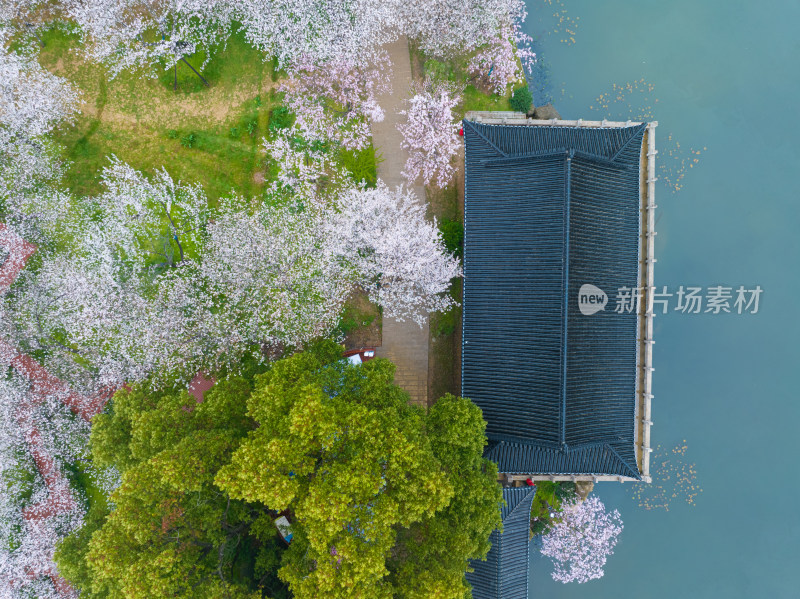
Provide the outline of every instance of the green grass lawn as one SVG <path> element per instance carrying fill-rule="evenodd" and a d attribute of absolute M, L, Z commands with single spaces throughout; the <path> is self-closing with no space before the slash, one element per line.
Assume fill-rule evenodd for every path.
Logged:
<path fill-rule="evenodd" d="M 267 134 L 270 110 L 279 104 L 273 91 L 273 66 L 239 36 L 231 37 L 224 50 L 216 53 L 201 72 L 211 85 L 207 87 L 183 62 L 178 65 L 178 90 L 173 89 L 173 69 L 151 78 L 137 72 L 124 72 L 111 80 L 103 67 L 83 61 L 78 37 L 55 27 L 42 35 L 45 45 L 39 58 L 43 66 L 69 80 L 82 91 L 82 113 L 74 125 L 62 127 L 54 138 L 65 147 L 64 157 L 71 163 L 63 184 L 78 195 L 95 194 L 101 191 L 97 176 L 112 153 L 139 170 L 149 171 L 164 166 L 175 179 L 201 183 L 212 202 L 234 190 L 245 196 L 258 195 L 268 177 L 260 141 Z M 205 58 L 202 54 L 186 58 L 199 71 Z"/>
<path fill-rule="evenodd" d="M 103 67 L 83 61 L 78 36 L 55 27 L 41 34 L 45 44 L 39 59 L 45 67 L 76 85 L 82 93 L 81 114 L 74 125 L 63 126 L 53 137 L 64 147 L 64 156 L 69 164 L 63 185 L 79 196 L 96 194 L 102 191 L 98 176 L 112 153 L 138 170 L 149 172 L 164 166 L 174 179 L 202 184 L 212 204 L 233 191 L 244 197 L 259 196 L 274 175 L 262 149 L 262 140 L 278 127 L 288 126 L 294 118 L 281 104 L 281 95 L 274 90 L 278 74 L 271 60 L 264 61 L 262 54 L 247 44 L 242 36 L 236 35 L 202 68 L 206 55 L 200 52 L 186 59 L 210 83 L 208 87 L 183 63 L 178 64 L 177 91 L 174 87 L 174 69 L 163 70 L 150 77 L 140 72 L 122 72 L 112 80 Z M 377 165 L 382 159 L 371 146 L 360 152 L 338 152 L 334 159 L 350 171 L 356 181 L 365 180 L 368 186 L 375 186 Z"/>
<path fill-rule="evenodd" d="M 459 112 L 461 117 L 470 111 L 510 111 L 512 109 L 509 103 L 510 94 L 506 96 L 502 96 L 495 94 L 488 94 L 478 89 L 472 85 L 467 85 L 464 90 L 462 95 L 463 99 Z"/>

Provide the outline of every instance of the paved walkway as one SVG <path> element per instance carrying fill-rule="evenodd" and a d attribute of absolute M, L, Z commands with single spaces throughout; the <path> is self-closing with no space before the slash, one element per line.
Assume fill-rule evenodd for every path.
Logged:
<path fill-rule="evenodd" d="M 392 92 L 379 98 L 380 106 L 387 112 L 384 121 L 372 124 L 373 144 L 384 159 L 378 166 L 378 177 L 391 187 L 407 183 L 402 173 L 408 153 L 400 147 L 401 136 L 396 126 L 404 117 L 397 113 L 405 107 L 404 101 L 411 97 L 412 74 L 407 39 L 403 37 L 386 47 L 393 65 L 391 80 Z M 396 363 L 395 382 L 411 394 L 411 403 L 427 406 L 428 398 L 427 388 L 428 374 L 428 323 L 421 327 L 412 321 L 400 322 L 384 316 L 382 328 L 382 345 L 375 353 Z M 425 194 L 423 186 L 414 186 L 419 202 L 425 202 Z"/>

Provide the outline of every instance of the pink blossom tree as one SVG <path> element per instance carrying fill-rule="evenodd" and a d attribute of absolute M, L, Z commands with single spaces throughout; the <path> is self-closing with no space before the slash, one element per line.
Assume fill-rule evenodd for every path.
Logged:
<path fill-rule="evenodd" d="M 606 512 L 604 504 L 597 497 L 591 496 L 587 500 L 563 504 L 563 511 L 549 532 L 542 537 L 542 553 L 552 559 L 554 563 L 553 579 L 565 583 L 575 581 L 583 583 L 593 579 L 601 578 L 604 574 L 603 568 L 607 560 L 608 555 L 612 554 L 623 525 L 618 511 Z"/>
<path fill-rule="evenodd" d="M 486 46 L 472 58 L 469 64 L 469 70 L 474 73 L 483 75 L 488 81 L 492 89 L 498 94 L 503 95 L 510 84 L 525 81 L 524 74 L 519 72 L 520 63 L 523 70 L 530 72 L 537 56 L 528 45 L 533 41 L 529 36 L 521 31 L 518 21 L 508 21 L 501 24 L 498 34 L 487 42 Z"/>
<path fill-rule="evenodd" d="M 368 145 L 371 134 L 370 123 L 383 121 L 384 113 L 377 101 L 377 96 L 390 90 L 386 71 L 390 68 L 388 58 L 383 56 L 366 66 L 344 59 L 334 59 L 318 65 L 305 55 L 292 66 L 289 78 L 280 84 L 279 90 L 284 92 L 287 105 L 296 114 L 296 126 L 304 137 L 311 140 L 329 140 L 351 149 L 361 149 Z"/>
<path fill-rule="evenodd" d="M 450 181 L 455 171 L 452 160 L 460 147 L 460 142 L 457 134 L 458 126 L 454 120 L 453 110 L 460 101 L 461 97 L 454 85 L 446 82 L 432 82 L 427 79 L 423 85 L 415 87 L 415 95 L 409 100 L 410 108 L 399 113 L 407 117 L 407 121 L 397 126 L 403 137 L 401 144 L 410 153 L 403 174 L 411 184 L 420 179 L 427 185 L 434 182 L 440 187 L 445 187 Z"/>
<path fill-rule="evenodd" d="M 398 3 L 397 8 L 404 33 L 419 43 L 420 48 L 430 55 L 447 57 L 457 54 L 470 52 L 492 41 L 507 23 L 515 21 L 523 21 L 526 15 L 525 6 L 523 0 L 466 0 L 457 3 L 446 0 L 410 0 Z"/>

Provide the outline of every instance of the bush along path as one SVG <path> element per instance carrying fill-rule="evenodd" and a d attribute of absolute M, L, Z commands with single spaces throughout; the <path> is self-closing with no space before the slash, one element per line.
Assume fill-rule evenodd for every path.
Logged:
<path fill-rule="evenodd" d="M 51 559 L 58 539 L 57 528 L 79 524 L 81 509 L 68 480 L 51 452 L 52 440 L 40 430 L 37 412 L 42 405 L 53 400 L 60 402 L 86 423 L 102 410 L 110 394 L 106 392 L 93 397 L 83 397 L 45 369 L 30 356 L 23 353 L 4 340 L 0 338 L 0 364 L 11 368 L 29 384 L 13 408 L 14 420 L 22 434 L 27 450 L 44 482 L 44 498 L 24 508 L 22 515 L 22 541 L 0 565 L 0 578 L 7 590 L 24 587 L 44 577 L 51 578 L 56 596 L 69 597 L 76 596 L 75 592 L 58 574 Z M 6 293 L 37 248 L 27 242 L 4 224 L 0 222 L 0 245 L 7 253 L 7 258 L 0 268 L 0 294 Z M 13 401 L 12 397 L 4 397 L 2 401 Z M 14 562 L 25 563 L 19 567 L 14 566 Z M 14 551 L 25 555 L 13 556 Z"/>

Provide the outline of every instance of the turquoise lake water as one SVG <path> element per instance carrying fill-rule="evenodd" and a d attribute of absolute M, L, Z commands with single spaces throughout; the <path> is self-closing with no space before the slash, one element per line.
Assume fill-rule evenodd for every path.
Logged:
<path fill-rule="evenodd" d="M 646 490 L 632 484 L 600 483 L 595 490 L 608 507 L 619 510 L 626 526 L 603 579 L 581 585 L 552 582 L 550 561 L 533 552 L 530 597 L 655 598 L 800 598 L 800 429 L 800 399 L 797 392 L 800 367 L 800 280 L 798 274 L 800 211 L 800 2 L 724 2 L 720 0 L 528 0 L 527 31 L 538 39 L 538 49 L 549 78 L 549 92 L 563 118 L 656 120 L 659 173 L 655 283 L 673 293 L 679 286 L 763 288 L 758 314 L 685 314 L 671 310 L 655 319 L 653 426 L 652 433 L 654 484 Z"/>

